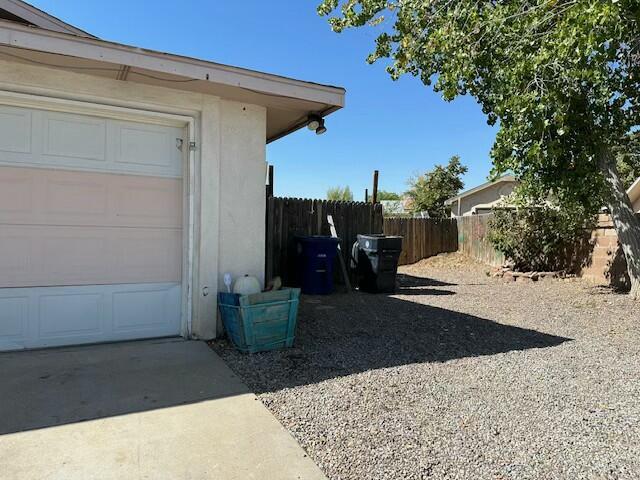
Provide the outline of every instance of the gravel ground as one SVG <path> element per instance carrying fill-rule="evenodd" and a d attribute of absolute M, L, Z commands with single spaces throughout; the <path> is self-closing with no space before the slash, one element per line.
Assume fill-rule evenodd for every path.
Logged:
<path fill-rule="evenodd" d="M 401 268 L 402 287 L 396 295 L 338 294 L 327 297 L 305 297 L 301 303 L 295 349 L 252 355 L 237 354 L 224 340 L 212 345 L 255 392 L 331 479 L 640 479 L 640 306 L 626 298 L 577 280 L 546 280 L 535 283 L 504 283 L 486 276 L 487 268 L 455 255 L 446 255 Z"/>

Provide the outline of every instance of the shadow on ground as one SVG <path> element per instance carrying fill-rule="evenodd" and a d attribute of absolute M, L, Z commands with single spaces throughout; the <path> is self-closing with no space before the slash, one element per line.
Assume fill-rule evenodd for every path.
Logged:
<path fill-rule="evenodd" d="M 403 273 L 398 273 L 397 278 L 400 288 L 427 287 L 440 287 L 455 286 L 456 284 L 445 282 L 427 277 L 423 277 L 415 276 Z"/>
<path fill-rule="evenodd" d="M 191 342 L 178 339 L 161 339 L 157 340 L 7 353 L 0 354 L 0 435 L 188 404 L 248 393 L 246 387 L 203 342 Z"/>
<path fill-rule="evenodd" d="M 324 297 L 303 297 L 301 301 L 296 341 L 293 349 L 248 355 L 239 354 L 225 341 L 214 342 L 213 346 L 239 375 L 257 392 L 276 391 L 285 388 L 316 383 L 329 379 L 384 368 L 426 362 L 444 362 L 455 359 L 498 354 L 518 350 L 553 347 L 571 339 L 527 329 L 502 324 L 483 318 L 412 301 L 413 297 L 405 299 L 394 296 L 354 293 L 350 294 L 336 294 Z M 409 280 L 404 276 L 398 295 L 407 296 L 407 285 L 449 285 L 432 279 Z M 427 289 L 426 295 L 434 294 L 435 289 Z M 445 289 L 437 294 L 454 294 Z M 425 288 L 416 288 L 418 292 L 425 294 Z"/>

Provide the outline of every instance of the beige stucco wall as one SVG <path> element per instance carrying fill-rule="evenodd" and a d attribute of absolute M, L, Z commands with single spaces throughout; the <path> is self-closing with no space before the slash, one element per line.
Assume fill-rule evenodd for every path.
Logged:
<path fill-rule="evenodd" d="M 266 111 L 263 107 L 228 101 L 217 97 L 109 79 L 43 67 L 4 61 L 0 61 L 0 90 L 23 93 L 190 116 L 195 119 L 196 148 L 194 173 L 195 181 L 194 196 L 193 295 L 192 333 L 196 338 L 212 338 L 216 333 L 216 293 L 222 284 L 222 274 L 227 271 L 237 276 L 246 273 L 255 275 L 262 279 L 264 270 L 265 154 Z"/>
<path fill-rule="evenodd" d="M 456 202 L 452 206 L 452 215 L 471 215 L 473 207 L 484 204 L 492 203 L 504 196 L 509 195 L 515 187 L 517 183 L 515 182 L 500 182 L 484 189 L 464 197 L 460 201 L 460 210 L 458 213 L 458 206 Z"/>
<path fill-rule="evenodd" d="M 636 182 L 628 191 L 629 197 L 632 203 L 633 208 L 636 213 L 640 213 L 640 183 Z"/>

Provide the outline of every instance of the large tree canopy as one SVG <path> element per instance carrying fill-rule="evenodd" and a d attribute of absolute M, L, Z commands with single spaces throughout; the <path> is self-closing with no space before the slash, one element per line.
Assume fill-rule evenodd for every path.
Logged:
<path fill-rule="evenodd" d="M 640 0 L 366 0 L 325 0 L 318 8 L 320 14 L 332 16 L 330 22 L 334 30 L 371 25 L 381 30 L 369 62 L 390 57 L 389 72 L 394 79 L 406 73 L 417 76 L 449 100 L 468 93 L 477 99 L 490 124 L 500 124 L 491 155 L 496 176 L 511 170 L 536 198 L 551 192 L 561 202 L 579 203 L 594 213 L 605 203 L 609 206 L 629 267 L 634 295 L 640 295 L 640 225 L 633 215 L 617 171 L 616 156 L 640 123 Z"/>

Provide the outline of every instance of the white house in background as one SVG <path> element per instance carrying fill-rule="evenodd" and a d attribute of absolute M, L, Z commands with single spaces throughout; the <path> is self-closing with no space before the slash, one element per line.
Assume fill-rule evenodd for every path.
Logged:
<path fill-rule="evenodd" d="M 627 191 L 629 197 L 633 206 L 635 212 L 640 214 L 640 179 L 639 177 Z"/>
<path fill-rule="evenodd" d="M 209 340 L 217 335 L 216 298 L 225 271 L 237 276 L 247 273 L 262 278 L 264 269 L 266 144 L 307 125 L 310 114 L 323 117 L 344 106 L 345 90 L 337 88 L 101 40 L 19 0 L 0 0 L 0 350 L 32 348 L 178 335 Z"/>
<path fill-rule="evenodd" d="M 472 215 L 477 214 L 488 213 L 505 197 L 511 194 L 518 182 L 513 175 L 505 175 L 492 182 L 488 182 L 459 194 L 445 201 L 445 205 L 450 206 L 452 217 Z"/>
<path fill-rule="evenodd" d="M 383 207 L 383 212 L 385 216 L 394 216 L 407 215 L 412 213 L 412 199 L 406 196 L 405 196 L 398 200 L 384 200 L 380 201 Z"/>

